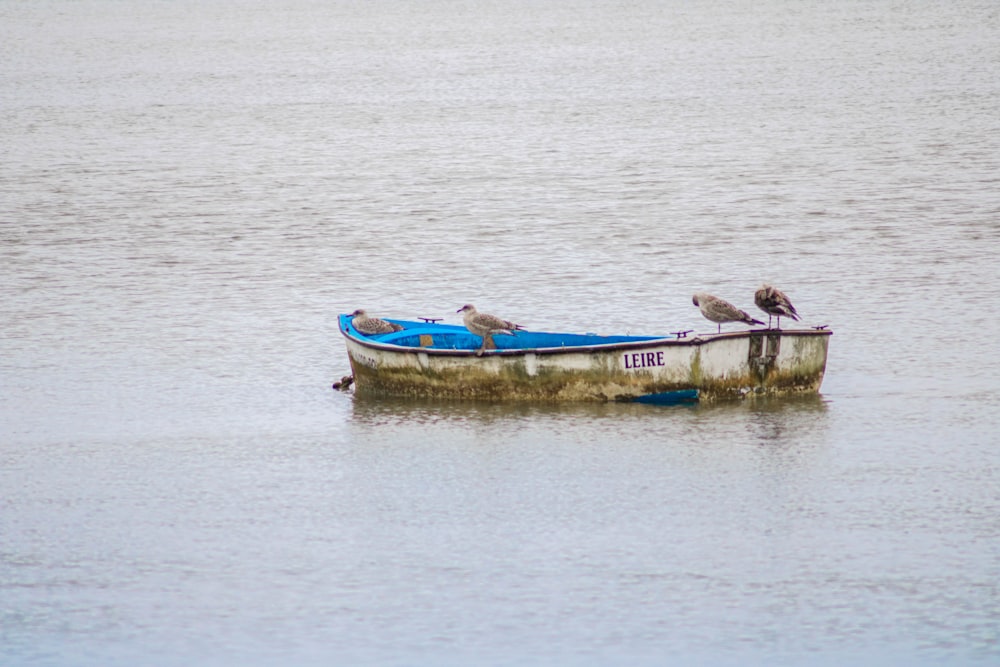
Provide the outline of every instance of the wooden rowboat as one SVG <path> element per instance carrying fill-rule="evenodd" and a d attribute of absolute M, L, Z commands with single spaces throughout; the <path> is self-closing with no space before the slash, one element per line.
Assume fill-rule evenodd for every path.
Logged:
<path fill-rule="evenodd" d="M 512 335 L 493 335 L 496 348 L 476 356 L 483 340 L 461 326 L 420 321 L 388 320 L 402 326 L 403 330 L 369 337 L 353 329 L 350 315 L 339 315 L 339 329 L 344 336 L 357 394 L 460 399 L 549 401 L 635 401 L 657 403 L 735 399 L 752 396 L 818 392 L 824 375 L 831 331 L 824 329 L 777 330 L 763 329 L 689 336 L 680 333 L 663 336 L 606 335 L 520 331 Z"/>

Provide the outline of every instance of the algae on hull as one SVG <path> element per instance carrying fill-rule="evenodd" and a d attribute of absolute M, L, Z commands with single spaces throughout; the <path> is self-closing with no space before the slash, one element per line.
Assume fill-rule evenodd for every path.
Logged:
<path fill-rule="evenodd" d="M 342 325 L 358 393 L 371 395 L 511 401 L 619 401 L 679 391 L 698 391 L 701 400 L 711 401 L 748 396 L 818 391 L 826 366 L 830 331 L 792 330 L 754 330 L 709 335 L 689 339 L 641 337 L 597 344 L 566 345 L 544 348 L 512 348 L 490 351 L 481 356 L 464 347 L 435 348 L 378 341 L 353 335 Z"/>
<path fill-rule="evenodd" d="M 655 340 L 644 344 L 595 346 L 584 349 L 491 351 L 480 357 L 466 350 L 441 350 L 360 343 L 348 337 L 348 350 L 358 393 L 373 395 L 424 397 L 502 401 L 609 401 L 632 400 L 643 396 L 696 389 L 701 400 L 712 401 L 749 396 L 817 392 L 824 375 L 830 331 L 751 331 L 710 336 L 685 341 Z"/>
<path fill-rule="evenodd" d="M 629 381 L 627 376 L 615 376 L 593 371 L 562 371 L 551 369 L 540 369 L 530 377 L 518 367 L 506 368 L 495 374 L 472 368 L 456 371 L 435 371 L 404 367 L 374 369 L 357 363 L 355 370 L 355 384 L 359 392 L 375 394 L 403 396 L 434 396 L 448 398 L 488 400 L 597 401 L 621 400 L 619 397 L 630 397 L 688 388 L 688 383 L 640 382 Z"/>

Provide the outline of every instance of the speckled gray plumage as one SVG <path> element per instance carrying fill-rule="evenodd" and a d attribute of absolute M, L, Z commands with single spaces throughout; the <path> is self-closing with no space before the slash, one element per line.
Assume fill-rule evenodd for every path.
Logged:
<path fill-rule="evenodd" d="M 693 304 L 699 307 L 702 315 L 707 319 L 718 324 L 717 332 L 721 332 L 721 323 L 740 322 L 752 325 L 764 323 L 753 318 L 747 313 L 725 300 L 706 293 L 695 293 L 692 298 Z"/>
<path fill-rule="evenodd" d="M 778 324 L 780 328 L 780 317 L 789 317 L 794 320 L 799 320 L 800 318 L 795 308 L 788 297 L 780 290 L 768 284 L 763 284 L 755 293 L 755 303 L 761 310 L 769 315 L 769 321 L 768 325 L 770 326 L 770 319 L 773 315 L 778 318 Z"/>
<path fill-rule="evenodd" d="M 375 335 L 389 333 L 402 330 L 402 326 L 387 321 L 379 318 L 369 317 L 364 309 L 358 309 L 351 313 L 352 319 L 352 324 L 357 331 L 366 335 Z"/>

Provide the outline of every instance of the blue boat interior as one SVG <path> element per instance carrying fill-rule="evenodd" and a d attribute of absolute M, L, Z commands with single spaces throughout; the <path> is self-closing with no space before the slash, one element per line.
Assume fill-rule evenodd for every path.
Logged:
<path fill-rule="evenodd" d="M 418 322 L 392 319 L 386 320 L 404 327 L 401 331 L 369 336 L 356 331 L 352 325 L 350 315 L 341 314 L 339 318 L 340 329 L 353 337 L 382 343 L 415 348 L 461 350 L 478 350 L 483 342 L 481 337 L 473 335 L 463 325 Z M 584 334 L 541 332 L 519 330 L 513 335 L 496 334 L 492 338 L 498 350 L 523 350 L 570 347 L 580 347 L 673 338 L 675 336 L 641 336 Z"/>

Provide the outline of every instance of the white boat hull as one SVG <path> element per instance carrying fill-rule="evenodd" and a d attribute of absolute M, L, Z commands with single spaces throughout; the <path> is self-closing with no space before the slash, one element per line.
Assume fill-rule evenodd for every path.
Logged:
<path fill-rule="evenodd" d="M 629 401 L 694 391 L 701 401 L 818 391 L 825 371 L 830 332 L 810 330 L 752 330 L 689 338 L 669 338 L 575 348 L 553 348 L 529 350 L 492 350 L 479 357 L 474 351 L 421 348 L 382 344 L 344 334 L 358 394 L 493 400 L 570 401 Z"/>

